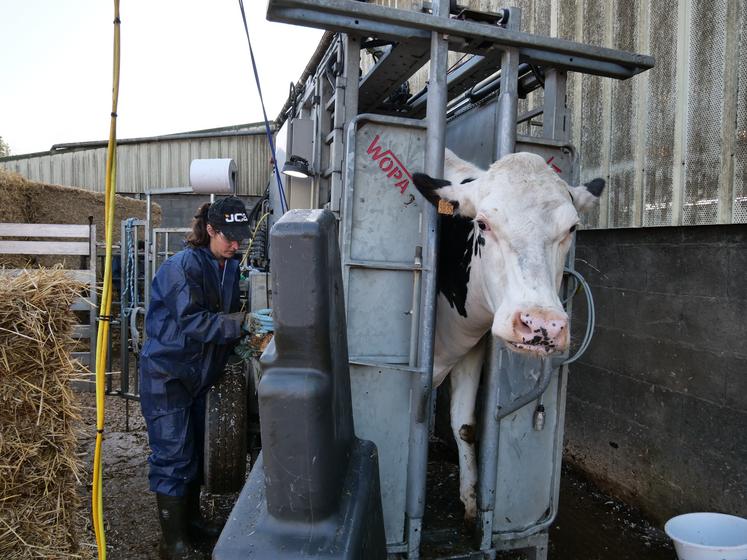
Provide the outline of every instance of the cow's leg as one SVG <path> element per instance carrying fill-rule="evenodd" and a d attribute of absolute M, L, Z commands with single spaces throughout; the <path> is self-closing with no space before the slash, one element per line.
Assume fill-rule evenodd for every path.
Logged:
<path fill-rule="evenodd" d="M 460 472 L 460 497 L 465 507 L 465 521 L 469 524 L 474 523 L 477 514 L 476 497 L 477 467 L 474 441 L 476 432 L 475 411 L 476 395 L 479 383 L 484 353 L 484 344 L 481 342 L 466 354 L 462 360 L 451 370 L 451 425 L 458 448 Z"/>

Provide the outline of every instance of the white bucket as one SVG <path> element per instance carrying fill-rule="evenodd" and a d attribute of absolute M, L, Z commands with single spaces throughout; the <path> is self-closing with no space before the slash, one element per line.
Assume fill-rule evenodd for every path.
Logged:
<path fill-rule="evenodd" d="M 702 512 L 681 515 L 670 519 L 665 525 L 665 532 L 673 540 L 679 560 L 747 560 L 747 519 L 726 514 Z"/>

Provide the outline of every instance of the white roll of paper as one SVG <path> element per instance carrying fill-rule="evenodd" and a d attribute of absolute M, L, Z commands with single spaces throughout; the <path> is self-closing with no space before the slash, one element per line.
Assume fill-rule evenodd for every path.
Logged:
<path fill-rule="evenodd" d="M 194 192 L 202 194 L 229 194 L 234 193 L 236 189 L 237 167 L 233 159 L 228 158 L 224 159 L 196 159 L 191 162 L 190 169 L 190 183 Z"/>

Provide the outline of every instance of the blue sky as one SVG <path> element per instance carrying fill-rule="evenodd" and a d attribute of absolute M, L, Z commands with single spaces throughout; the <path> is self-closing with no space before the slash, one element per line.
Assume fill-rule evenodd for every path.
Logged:
<path fill-rule="evenodd" d="M 118 138 L 158 135 L 258 121 L 262 118 L 237 0 L 120 0 L 121 28 L 121 69 L 118 117 Z M 107 139 L 108 135 L 112 76 L 113 0 L 0 0 L 0 133 L 15 155 L 47 150 L 54 144 Z M 290 83 L 298 80 L 323 32 L 319 30 L 266 22 L 266 0 L 243 0 L 269 118 L 273 120 L 286 100 Z"/>

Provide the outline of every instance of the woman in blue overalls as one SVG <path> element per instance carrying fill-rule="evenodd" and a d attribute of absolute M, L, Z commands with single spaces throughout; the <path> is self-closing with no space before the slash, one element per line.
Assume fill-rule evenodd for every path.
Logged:
<path fill-rule="evenodd" d="M 147 338 L 141 354 L 140 367 L 140 398 L 151 450 L 149 477 L 150 488 L 156 495 L 162 535 L 159 551 L 163 559 L 186 559 L 198 557 L 192 545 L 218 536 L 219 528 L 206 524 L 200 515 L 199 502 L 202 479 L 206 393 L 221 374 L 233 346 L 240 337 L 246 313 L 240 312 L 239 289 L 239 262 L 234 258 L 241 240 L 249 236 L 246 208 L 237 197 L 229 197 L 202 206 L 195 217 L 186 248 L 168 259 L 158 270 L 153 281 L 145 326 Z"/>

